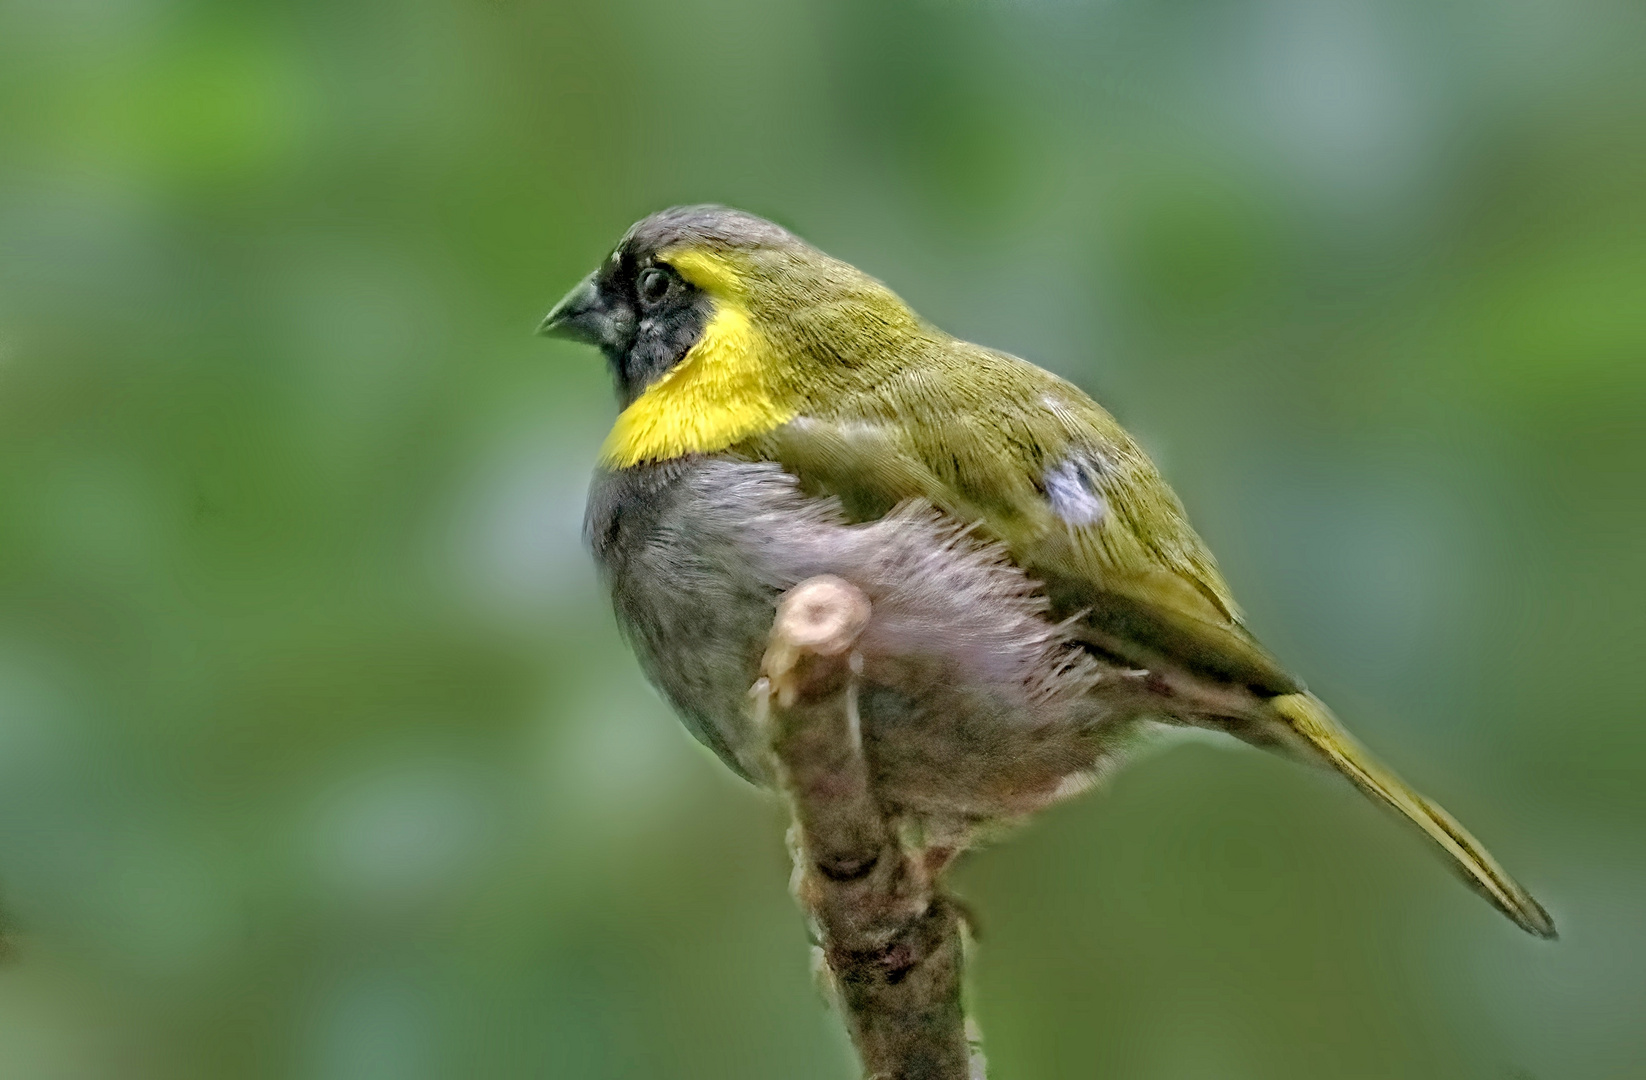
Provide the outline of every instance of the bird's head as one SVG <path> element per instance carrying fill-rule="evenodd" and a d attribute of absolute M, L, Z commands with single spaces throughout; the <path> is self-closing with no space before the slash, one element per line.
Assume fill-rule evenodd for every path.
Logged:
<path fill-rule="evenodd" d="M 609 361 L 622 403 L 629 404 L 650 385 L 677 366 L 700 340 L 715 317 L 730 308 L 746 312 L 747 293 L 759 254 L 780 251 L 799 252 L 807 247 L 787 231 L 758 217 L 720 206 L 677 207 L 648 216 L 631 227 L 608 257 L 553 308 L 541 325 L 540 332 L 598 346 Z"/>
<path fill-rule="evenodd" d="M 611 367 L 622 403 L 626 406 L 704 347 L 750 355 L 774 383 L 807 367 L 860 360 L 851 345 L 864 325 L 878 331 L 919 326 L 916 317 L 883 285 L 849 265 L 828 256 L 776 224 L 743 211 L 704 204 L 666 209 L 634 223 L 605 261 L 564 297 L 542 322 L 540 332 L 599 346 Z"/>

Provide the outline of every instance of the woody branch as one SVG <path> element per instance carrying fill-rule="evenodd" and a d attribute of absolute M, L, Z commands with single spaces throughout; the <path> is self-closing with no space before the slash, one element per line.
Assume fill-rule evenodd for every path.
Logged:
<path fill-rule="evenodd" d="M 814 923 L 841 1010 L 868 1077 L 877 1080 L 982 1080 L 982 1058 L 969 1045 L 962 997 L 963 925 L 956 905 L 935 888 L 918 853 L 907 850 L 875 797 L 860 735 L 857 702 L 862 659 L 856 648 L 873 612 L 863 592 L 837 577 L 812 578 L 789 591 L 779 606 L 756 695 L 768 731 L 780 787 L 788 799 L 793 820 L 797 898 Z"/>

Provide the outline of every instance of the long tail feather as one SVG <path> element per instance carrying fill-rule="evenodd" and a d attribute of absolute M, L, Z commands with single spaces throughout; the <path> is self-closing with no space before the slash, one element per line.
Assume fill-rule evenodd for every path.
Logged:
<path fill-rule="evenodd" d="M 1453 860 L 1467 882 L 1528 933 L 1548 940 L 1557 936 L 1553 922 L 1542 906 L 1505 872 L 1479 842 L 1443 809 L 1419 795 L 1379 762 L 1345 730 L 1322 702 L 1310 694 L 1294 694 L 1271 698 L 1269 704 L 1290 729 L 1310 745 L 1316 753 L 1366 793 L 1386 803 L 1414 823 Z"/>

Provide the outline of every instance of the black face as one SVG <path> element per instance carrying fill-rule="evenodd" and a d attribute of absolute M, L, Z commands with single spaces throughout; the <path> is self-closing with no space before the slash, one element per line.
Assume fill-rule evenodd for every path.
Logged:
<path fill-rule="evenodd" d="M 658 257 L 656 253 L 683 248 L 725 252 L 767 249 L 810 250 L 804 243 L 777 225 L 749 213 L 720 206 L 673 206 L 634 223 L 611 257 L 559 303 L 544 321 L 540 331 L 600 346 L 613 371 L 622 402 L 626 405 L 686 355 L 712 316 L 712 302 Z"/>
<path fill-rule="evenodd" d="M 712 313 L 712 304 L 702 292 L 685 281 L 673 268 L 651 255 L 633 252 L 626 243 L 556 306 L 544 322 L 542 332 L 598 345 L 609 362 L 622 404 L 627 405 L 660 376 L 679 363 L 701 335 Z"/>

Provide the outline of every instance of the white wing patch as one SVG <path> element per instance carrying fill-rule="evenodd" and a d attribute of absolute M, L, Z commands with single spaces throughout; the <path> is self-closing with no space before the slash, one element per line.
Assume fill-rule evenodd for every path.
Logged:
<path fill-rule="evenodd" d="M 1108 505 L 1102 493 L 1101 478 L 1106 469 L 1102 460 L 1089 452 L 1076 454 L 1047 469 L 1043 476 L 1043 483 L 1049 503 L 1058 516 L 1071 526 L 1088 526 L 1100 523 L 1108 513 Z"/>

